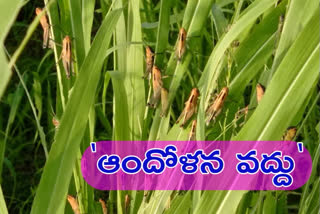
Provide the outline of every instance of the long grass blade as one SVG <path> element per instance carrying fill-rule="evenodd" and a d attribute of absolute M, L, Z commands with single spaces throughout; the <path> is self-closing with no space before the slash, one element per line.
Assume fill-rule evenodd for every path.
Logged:
<path fill-rule="evenodd" d="M 31 213 L 55 213 L 60 211 L 64 208 L 66 200 L 66 196 L 76 156 L 76 151 L 80 144 L 86 125 L 90 108 L 94 100 L 94 96 L 100 76 L 100 70 L 107 53 L 106 49 L 100 47 L 108 47 L 112 34 L 110 30 L 114 28 L 120 16 L 121 10 L 116 10 L 108 14 L 105 18 L 92 44 L 92 46 L 80 70 L 80 74 L 75 84 L 64 114 L 61 120 L 59 129 L 56 136 L 56 141 L 54 142 L 50 151 L 49 158 L 45 166 L 43 173 L 32 208 Z"/>

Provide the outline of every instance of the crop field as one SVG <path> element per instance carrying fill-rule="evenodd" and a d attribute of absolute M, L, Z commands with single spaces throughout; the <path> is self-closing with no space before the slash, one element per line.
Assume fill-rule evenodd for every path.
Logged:
<path fill-rule="evenodd" d="M 48 213 L 102 214 L 113 213 L 182 214 L 195 213 L 244 214 L 289 213 L 310 214 L 319 213 L 319 154 L 320 116 L 319 49 L 320 45 L 319 1 L 313 0 L 74 0 L 47 0 L 41 1 L 1 0 L 0 5 L 1 18 L 0 88 L 0 214 L 23 213 L 41 214 Z M 313 161 L 311 176 L 301 188 L 290 191 L 180 191 L 166 190 L 144 191 L 101 191 L 93 188 L 84 181 L 81 171 L 81 156 L 93 141 L 188 141 L 193 144 L 197 141 L 292 141 L 303 142 Z"/>

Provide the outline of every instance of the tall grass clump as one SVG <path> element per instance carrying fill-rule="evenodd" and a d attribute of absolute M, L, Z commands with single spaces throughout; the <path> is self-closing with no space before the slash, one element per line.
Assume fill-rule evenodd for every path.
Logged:
<path fill-rule="evenodd" d="M 319 209 L 319 130 L 320 126 L 319 97 L 319 2 L 314 0 L 299 1 L 295 0 L 259 0 L 254 1 L 240 0 L 176 0 L 129 0 L 58 0 L 26 2 L 13 0 L 0 2 L 0 7 L 3 17 L 0 21 L 1 33 L 0 70 L 0 173 L 0 213 L 103 213 L 146 213 L 317 213 Z M 195 140 L 277 141 L 281 138 L 289 126 L 297 129 L 294 141 L 302 141 L 312 156 L 313 166 L 311 177 L 303 187 L 292 191 L 101 191 L 92 189 L 83 179 L 80 164 L 81 156 L 90 142 L 103 140 L 150 141 L 160 140 L 187 141 L 192 125 L 191 120 L 182 128 L 176 122 L 193 87 L 197 88 L 200 94 L 197 111 L 191 118 L 197 120 Z M 160 101 L 154 109 L 148 103 L 153 95 L 152 81 L 143 77 L 146 69 L 145 50 L 147 45 L 154 51 L 154 63 L 161 71 L 163 86 L 168 92 L 166 109 Z M 211 104 L 214 93 L 218 93 L 226 86 L 229 92 L 221 113 L 206 127 L 206 111 Z M 74 72 L 69 78 L 65 71 L 62 43 L 67 35 L 71 40 L 71 55 L 69 59 Z M 39 24 L 42 15 L 47 17 L 50 28 L 50 48 L 42 49 L 42 30 Z M 185 51 L 180 61 L 176 53 L 179 42 L 178 34 L 182 27 L 187 32 Z M 266 88 L 261 101 L 256 100 L 258 82 Z M 36 7 L 44 8 L 42 14 L 35 16 Z"/>

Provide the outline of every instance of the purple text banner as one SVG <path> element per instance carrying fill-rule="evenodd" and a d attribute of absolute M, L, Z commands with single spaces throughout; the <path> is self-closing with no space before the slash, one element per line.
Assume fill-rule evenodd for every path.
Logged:
<path fill-rule="evenodd" d="M 311 173 L 312 161 L 309 153 L 302 143 L 283 141 L 199 141 L 195 142 L 179 141 L 101 141 L 92 143 L 84 152 L 81 162 L 81 168 L 83 176 L 87 183 L 96 189 L 105 190 L 292 190 L 301 187 L 308 179 Z"/>

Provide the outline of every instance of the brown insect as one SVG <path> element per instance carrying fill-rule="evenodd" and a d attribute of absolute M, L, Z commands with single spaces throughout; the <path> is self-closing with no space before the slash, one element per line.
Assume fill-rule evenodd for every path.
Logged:
<path fill-rule="evenodd" d="M 130 197 L 127 193 L 125 196 L 125 213 L 128 213 L 128 209 L 130 205 Z"/>
<path fill-rule="evenodd" d="M 72 69 L 72 73 L 74 76 L 74 73 L 72 61 L 71 43 L 70 37 L 68 36 L 67 36 L 63 39 L 62 51 L 61 54 L 60 59 L 62 59 L 63 66 L 65 70 L 67 78 L 69 79 L 70 77 L 70 72 Z"/>
<path fill-rule="evenodd" d="M 107 214 L 108 213 L 107 208 L 105 201 L 100 198 L 99 201 L 101 205 L 103 213 L 103 214 Z"/>
<path fill-rule="evenodd" d="M 181 61 L 184 54 L 186 50 L 186 38 L 187 34 L 184 28 L 181 28 L 179 32 L 178 42 L 178 46 L 176 51 L 176 55 L 178 59 L 178 61 Z"/>
<path fill-rule="evenodd" d="M 60 124 L 59 120 L 55 117 L 52 118 L 52 123 L 55 127 L 57 129 L 58 128 Z"/>
<path fill-rule="evenodd" d="M 188 139 L 188 141 L 196 141 L 196 132 L 197 120 L 193 120 L 191 128 Z"/>
<path fill-rule="evenodd" d="M 154 65 L 152 69 L 152 78 L 153 90 L 153 94 L 148 104 L 149 106 L 153 108 L 156 107 L 159 100 L 161 96 L 161 91 L 163 83 L 162 81 L 161 72 L 158 68 L 158 67 Z"/>
<path fill-rule="evenodd" d="M 224 102 L 228 94 L 228 88 L 226 87 L 224 87 L 215 99 L 212 105 L 208 108 L 206 112 L 207 116 L 207 118 L 206 125 L 208 126 L 210 124 L 211 120 L 215 120 L 217 116 L 221 113 Z"/>
<path fill-rule="evenodd" d="M 295 127 L 289 127 L 286 131 L 282 137 L 282 141 L 292 141 L 294 138 L 296 134 L 297 130 L 297 128 Z"/>
<path fill-rule="evenodd" d="M 197 110 L 197 102 L 198 98 L 200 95 L 199 91 L 197 88 L 193 88 L 188 99 L 185 103 L 185 107 L 178 119 L 177 119 L 176 123 L 178 124 L 181 119 L 183 120 L 181 125 L 179 126 L 182 127 L 185 125 L 185 124 L 193 115 Z"/>
<path fill-rule="evenodd" d="M 80 214 L 79 203 L 78 205 L 77 199 L 70 195 L 69 196 L 68 194 L 67 199 L 74 213 L 75 214 Z"/>
<path fill-rule="evenodd" d="M 257 103 L 259 104 L 264 94 L 265 90 L 265 88 L 262 84 L 258 83 L 256 87 L 256 95 Z"/>
<path fill-rule="evenodd" d="M 48 48 L 46 47 L 52 48 L 51 38 L 50 33 L 50 26 L 46 15 L 44 14 L 43 14 L 40 19 L 40 23 L 42 27 L 43 31 L 43 48 Z M 42 12 L 43 10 L 40 8 L 36 8 L 36 15 L 39 16 Z"/>
<path fill-rule="evenodd" d="M 144 75 L 144 78 L 148 78 L 152 72 L 153 65 L 154 61 L 154 54 L 152 50 L 148 45 L 146 48 L 146 71 Z"/>
<path fill-rule="evenodd" d="M 168 90 L 164 88 L 162 88 L 161 91 L 161 104 L 162 108 L 160 116 L 163 117 L 167 116 L 166 115 L 169 103 L 168 102 Z"/>

